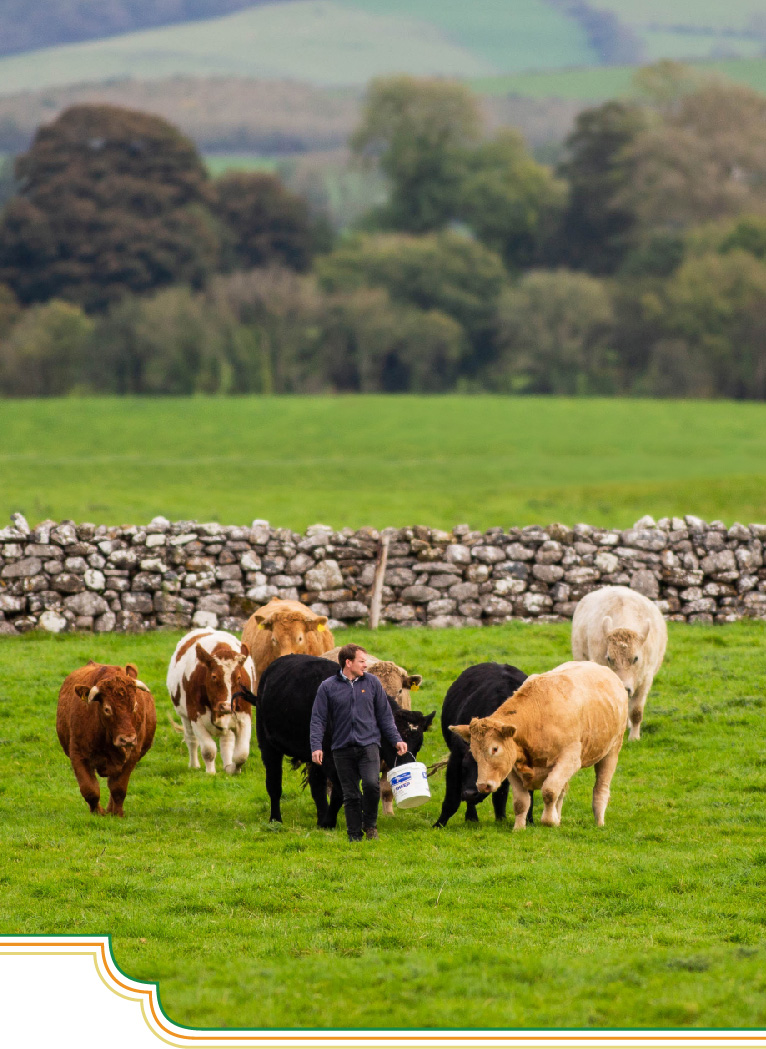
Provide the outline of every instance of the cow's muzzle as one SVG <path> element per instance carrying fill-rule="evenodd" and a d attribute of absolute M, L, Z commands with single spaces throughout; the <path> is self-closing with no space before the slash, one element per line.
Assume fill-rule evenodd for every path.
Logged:
<path fill-rule="evenodd" d="M 137 740 L 136 741 L 136 736 L 129 737 L 123 736 L 119 736 L 115 741 L 115 745 L 120 749 L 127 750 L 131 750 L 135 748 Z"/>

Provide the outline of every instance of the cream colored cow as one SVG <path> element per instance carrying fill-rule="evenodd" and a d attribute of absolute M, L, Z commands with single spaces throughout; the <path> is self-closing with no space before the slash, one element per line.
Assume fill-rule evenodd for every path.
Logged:
<path fill-rule="evenodd" d="M 546 673 L 531 676 L 492 715 L 450 728 L 468 743 L 478 767 L 477 788 L 484 793 L 495 792 L 506 778 L 512 787 L 516 831 L 524 829 L 532 790 L 541 789 L 544 805 L 542 825 L 559 826 L 563 801 L 571 778 L 578 769 L 593 766 L 597 774 L 591 803 L 596 824 L 602 826 L 627 721 L 628 703 L 625 689 L 614 671 L 591 662 L 567 662 Z"/>
<path fill-rule="evenodd" d="M 608 586 L 589 593 L 578 604 L 574 613 L 572 628 L 572 651 L 574 660 L 590 660 L 610 668 L 619 676 L 629 696 L 630 741 L 639 739 L 645 703 L 655 675 L 662 664 L 667 644 L 667 626 L 657 607 L 643 595 L 624 586 Z"/>

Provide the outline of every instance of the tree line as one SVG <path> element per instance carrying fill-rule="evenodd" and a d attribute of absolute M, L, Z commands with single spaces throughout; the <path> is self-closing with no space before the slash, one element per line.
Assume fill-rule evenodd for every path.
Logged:
<path fill-rule="evenodd" d="M 109 106 L 76 105 L 39 130 L 29 150 L 17 158 L 12 192 L 0 216 L 0 392 L 11 397 L 93 392 L 156 394 L 363 391 L 438 391 L 764 398 L 766 388 L 766 96 L 665 62 L 639 72 L 636 100 L 613 100 L 579 113 L 555 169 L 535 161 L 519 133 L 507 128 L 488 134 L 475 96 L 463 84 L 399 76 L 372 81 L 350 146 L 358 162 L 383 173 L 387 197 L 349 228 L 335 233 L 322 214 L 273 175 L 236 173 L 210 180 L 193 143 L 160 117 Z"/>

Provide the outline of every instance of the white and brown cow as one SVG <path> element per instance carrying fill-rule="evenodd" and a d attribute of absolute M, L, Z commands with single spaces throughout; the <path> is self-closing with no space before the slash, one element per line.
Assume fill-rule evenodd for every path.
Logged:
<path fill-rule="evenodd" d="M 596 774 L 592 805 L 596 825 L 602 826 L 628 716 L 628 698 L 624 687 L 614 671 L 595 662 L 566 662 L 547 673 L 531 676 L 490 716 L 472 719 L 470 724 L 449 727 L 468 743 L 478 767 L 477 788 L 484 793 L 496 791 L 506 778 L 510 781 L 513 795 L 516 831 L 524 829 L 532 790 L 541 789 L 544 803 L 542 824 L 555 827 L 560 823 L 563 801 L 571 778 L 579 768 L 594 766 Z"/>
<path fill-rule="evenodd" d="M 182 720 L 184 737 L 189 751 L 189 768 L 199 768 L 198 747 L 201 751 L 208 774 L 216 772 L 216 739 L 220 740 L 221 757 L 225 771 L 230 774 L 237 774 L 249 756 L 251 733 L 251 704 L 243 697 L 254 688 L 255 670 L 247 648 L 233 635 L 225 631 L 197 629 L 185 635 L 178 644 L 170 662 L 167 678 L 167 687 L 172 701 Z"/>

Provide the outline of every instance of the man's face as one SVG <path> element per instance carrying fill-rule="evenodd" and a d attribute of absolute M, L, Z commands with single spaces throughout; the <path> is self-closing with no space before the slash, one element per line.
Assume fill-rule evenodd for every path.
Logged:
<path fill-rule="evenodd" d="M 365 673 L 367 665 L 367 654 L 360 649 L 355 655 L 353 660 L 346 662 L 346 676 L 353 678 L 357 678 Z"/>

